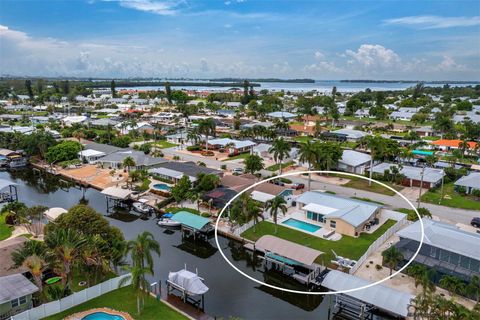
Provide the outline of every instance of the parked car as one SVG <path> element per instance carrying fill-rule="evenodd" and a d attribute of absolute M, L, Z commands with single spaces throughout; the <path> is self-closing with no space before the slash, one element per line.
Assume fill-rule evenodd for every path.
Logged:
<path fill-rule="evenodd" d="M 480 217 L 474 217 L 471 221 L 471 225 L 474 227 L 480 228 Z"/>
<path fill-rule="evenodd" d="M 292 188 L 296 190 L 300 190 L 305 188 L 305 185 L 302 183 L 293 183 L 292 186 Z"/>
<path fill-rule="evenodd" d="M 242 168 L 234 168 L 232 171 L 233 174 L 235 175 L 239 175 L 244 173 L 244 169 Z"/>

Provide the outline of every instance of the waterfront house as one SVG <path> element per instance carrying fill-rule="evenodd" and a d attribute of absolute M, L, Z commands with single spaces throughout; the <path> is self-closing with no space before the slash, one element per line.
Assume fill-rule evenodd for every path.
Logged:
<path fill-rule="evenodd" d="M 192 162 L 185 162 L 169 161 L 158 164 L 155 168 L 149 170 L 149 173 L 159 177 L 159 178 L 168 180 L 176 184 L 183 176 L 187 176 L 191 182 L 195 182 L 199 174 L 213 174 L 222 177 L 223 171 L 200 166 Z"/>
<path fill-rule="evenodd" d="M 358 141 L 364 137 L 368 135 L 368 134 L 364 132 L 359 130 L 349 129 L 338 129 L 340 130 L 331 131 L 330 134 L 332 134 L 346 137 L 347 141 L 351 141 L 355 142 Z"/>
<path fill-rule="evenodd" d="M 93 127 L 106 127 L 110 126 L 113 127 L 117 125 L 118 125 L 119 122 L 115 120 L 107 118 L 98 118 L 100 119 L 95 119 L 90 121 L 90 126 Z"/>
<path fill-rule="evenodd" d="M 293 119 L 298 115 L 289 112 L 283 111 L 274 111 L 276 112 L 271 112 L 266 115 L 268 117 L 274 119 L 282 119 L 289 120 Z"/>
<path fill-rule="evenodd" d="M 68 116 L 61 119 L 62 123 L 66 126 L 70 126 L 77 123 L 79 124 L 84 123 L 86 123 L 88 119 L 86 116 Z"/>
<path fill-rule="evenodd" d="M 403 186 L 410 187 L 420 187 L 422 184 L 422 188 L 433 188 L 440 185 L 444 174 L 444 170 L 440 169 L 427 167 L 423 168 L 419 167 L 407 166 L 400 167 L 396 164 L 388 163 L 380 163 L 372 168 L 373 173 L 379 175 L 383 176 L 388 169 L 391 173 L 391 168 L 395 167 L 399 169 L 399 173 L 405 177 L 401 183 Z"/>
<path fill-rule="evenodd" d="M 0 278 L 7 275 L 18 274 L 25 274 L 28 272 L 28 268 L 24 265 L 16 266 L 12 258 L 12 252 L 21 249 L 28 240 L 25 236 L 21 236 L 16 237 L 0 241 L 0 261 L 2 262 L 0 265 Z"/>
<path fill-rule="evenodd" d="M 7 149 L 0 149 L 0 165 L 7 166 L 8 166 L 12 168 L 26 166 L 28 162 L 28 158 L 24 155 L 23 151 L 15 151 Z"/>
<path fill-rule="evenodd" d="M 287 206 L 291 206 L 293 199 L 293 189 L 282 186 L 276 185 L 275 184 L 266 182 L 267 183 L 262 183 L 254 187 L 251 195 L 252 199 L 260 202 L 265 203 L 270 200 L 278 196 L 282 197 L 286 202 Z"/>
<path fill-rule="evenodd" d="M 475 190 L 479 190 L 480 192 L 480 172 L 471 172 L 471 173 L 458 179 L 454 184 L 457 191 L 459 187 L 464 187 L 467 194 L 471 194 Z"/>
<path fill-rule="evenodd" d="M 0 277 L 0 319 L 7 319 L 14 315 L 29 309 L 33 307 L 32 299 L 32 295 L 40 289 L 30 281 L 22 274 L 13 274 L 6 276 Z"/>
<path fill-rule="evenodd" d="M 440 140 L 433 141 L 432 140 L 431 145 L 443 151 L 449 151 L 455 149 L 460 149 L 460 146 L 462 142 L 462 140 L 455 139 L 451 140 L 446 139 L 442 139 Z M 471 142 L 468 142 L 468 149 L 469 149 L 473 150 L 475 147 L 477 143 L 473 141 L 469 141 Z"/>
<path fill-rule="evenodd" d="M 365 173 L 366 167 L 370 165 L 371 157 L 369 154 L 364 153 L 352 150 L 344 150 L 342 154 L 342 158 L 338 160 L 337 168 L 338 170 L 351 173 L 363 175 Z"/>
<path fill-rule="evenodd" d="M 92 141 L 87 141 L 84 145 L 84 149 L 78 153 L 79 160 L 80 160 L 84 163 L 88 163 L 93 164 L 97 162 L 97 161 L 105 156 L 115 152 L 123 149 L 110 145 L 97 143 Z"/>
<path fill-rule="evenodd" d="M 414 263 L 423 265 L 436 270 L 435 275 L 433 280 L 437 283 L 443 275 L 452 275 L 468 282 L 475 275 L 480 276 L 480 234 L 462 230 L 458 227 L 450 224 L 426 218 L 423 218 L 424 233 L 423 244 L 418 254 L 414 259 Z M 420 244 L 420 240 L 422 235 L 420 222 L 418 221 L 397 232 L 400 241 L 394 245 L 403 254 L 404 260 L 399 266 L 400 267 L 412 259 Z"/>
<path fill-rule="evenodd" d="M 135 163 L 135 166 L 131 168 L 136 170 L 141 169 L 147 169 L 157 167 L 161 164 L 167 161 L 163 158 L 158 157 L 154 157 L 144 154 L 144 152 L 134 150 L 126 149 L 121 149 L 123 150 L 116 151 L 98 159 L 97 162 L 104 168 L 119 169 L 123 167 L 123 161 L 128 157 L 132 157 Z"/>
<path fill-rule="evenodd" d="M 305 218 L 320 223 L 322 227 L 330 229 L 341 234 L 357 237 L 363 232 L 369 230 L 371 226 L 378 224 L 380 213 L 381 205 L 373 203 L 351 199 L 341 197 L 318 191 L 308 191 L 295 198 L 297 208 L 303 212 Z"/>

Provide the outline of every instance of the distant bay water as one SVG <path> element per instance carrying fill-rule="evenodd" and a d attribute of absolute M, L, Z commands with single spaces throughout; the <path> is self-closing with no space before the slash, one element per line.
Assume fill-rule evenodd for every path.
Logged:
<path fill-rule="evenodd" d="M 271 82 L 254 82 L 260 84 L 260 87 L 255 87 L 255 90 L 259 90 L 266 89 L 270 91 L 276 91 L 305 92 L 313 90 L 316 90 L 323 93 L 330 92 L 334 86 L 336 87 L 338 92 L 357 92 L 362 91 L 368 88 L 374 91 L 403 90 L 415 85 L 415 83 L 403 82 L 354 82 L 332 81 L 316 81 L 312 83 Z M 202 91 L 207 91 L 218 92 L 227 91 L 230 87 L 193 86 L 175 86 L 175 81 L 169 81 L 174 89 L 184 89 Z M 163 84 L 158 86 L 142 86 L 123 88 L 118 86 L 117 90 L 125 89 L 132 90 L 164 90 Z M 425 86 L 436 87 L 444 86 L 444 83 L 440 83 L 424 82 Z M 451 86 L 474 86 L 479 83 L 452 83 Z"/>

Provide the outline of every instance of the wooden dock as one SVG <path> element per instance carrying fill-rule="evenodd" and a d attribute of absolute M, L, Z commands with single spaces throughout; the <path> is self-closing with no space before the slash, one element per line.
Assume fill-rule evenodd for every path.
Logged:
<path fill-rule="evenodd" d="M 168 305 L 186 315 L 192 319 L 199 320 L 214 320 L 215 318 L 207 314 L 203 311 L 197 308 L 190 304 L 184 302 L 181 298 L 177 296 L 172 294 L 168 295 L 166 288 L 162 286 L 161 293 L 161 300 Z"/>

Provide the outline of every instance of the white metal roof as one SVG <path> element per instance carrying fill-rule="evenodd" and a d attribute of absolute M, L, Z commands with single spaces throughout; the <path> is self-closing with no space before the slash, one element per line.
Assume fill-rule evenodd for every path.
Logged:
<path fill-rule="evenodd" d="M 324 215 L 327 215 L 337 210 L 337 209 L 322 205 L 314 203 L 310 203 L 306 205 L 301 209 L 317 213 Z"/>
<path fill-rule="evenodd" d="M 254 243 L 256 248 L 262 251 L 268 251 L 286 258 L 294 260 L 308 266 L 312 265 L 318 256 L 324 253 L 323 252 L 289 241 L 270 235 L 264 235 Z"/>
<path fill-rule="evenodd" d="M 270 194 L 259 191 L 253 191 L 251 194 L 252 199 L 260 202 L 264 203 L 274 198 L 275 198 L 275 196 Z"/>
<path fill-rule="evenodd" d="M 408 308 L 414 296 L 383 285 L 376 285 L 365 289 L 346 293 L 344 294 L 362 301 L 376 306 L 391 313 L 404 317 L 408 316 Z M 333 291 L 340 291 L 358 288 L 372 283 L 367 280 L 345 273 L 335 270 L 331 270 L 325 277 L 322 283 L 323 286 Z"/>
<path fill-rule="evenodd" d="M 132 190 L 119 188 L 120 187 L 109 187 L 105 189 L 101 192 L 101 193 L 109 197 L 124 200 L 128 198 L 133 192 Z"/>
<path fill-rule="evenodd" d="M 85 149 L 87 150 L 83 150 L 78 153 L 81 156 L 87 157 L 98 156 L 102 156 L 106 154 L 103 152 L 98 151 L 90 149 Z"/>
<path fill-rule="evenodd" d="M 59 217 L 62 214 L 67 212 L 67 210 L 63 208 L 57 207 L 53 207 L 55 208 L 51 208 L 44 212 L 44 214 L 47 219 L 51 221 L 53 221 Z"/>

